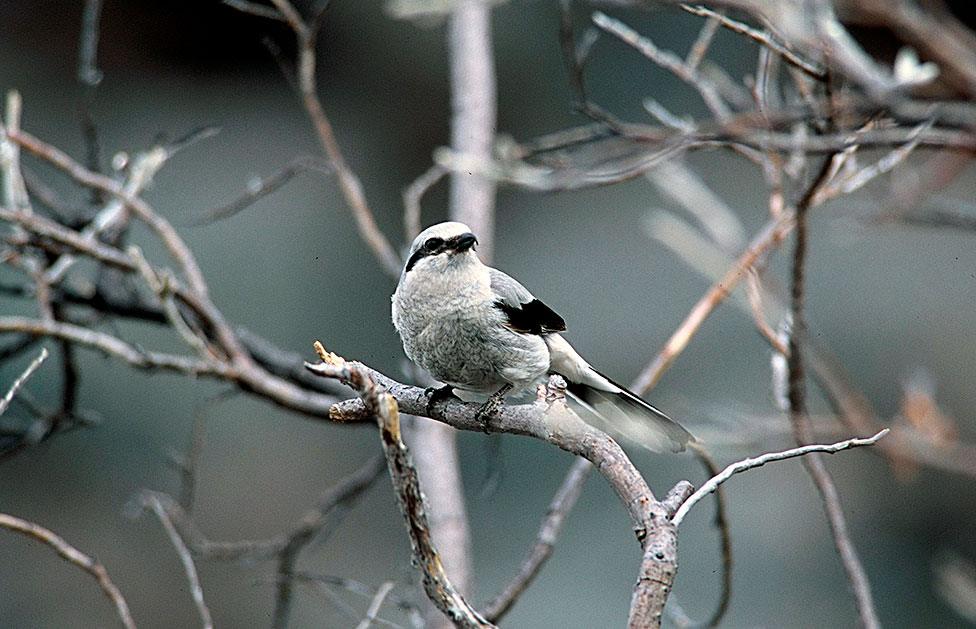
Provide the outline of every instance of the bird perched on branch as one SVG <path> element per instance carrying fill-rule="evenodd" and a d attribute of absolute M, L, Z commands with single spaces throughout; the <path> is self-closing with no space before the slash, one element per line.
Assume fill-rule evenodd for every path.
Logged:
<path fill-rule="evenodd" d="M 648 428 L 644 445 L 655 450 L 681 451 L 694 437 L 669 417 L 595 369 L 574 350 L 561 334 L 567 328 L 562 318 L 512 277 L 482 263 L 475 251 L 478 240 L 465 224 L 447 221 L 427 228 L 414 240 L 392 301 L 392 318 L 409 358 L 447 386 L 441 392 L 448 395 L 452 388 L 491 395 L 478 413 L 485 426 L 506 395 L 530 387 L 551 372 L 565 377 L 571 397 L 610 422 L 619 417 L 642 422 Z"/>

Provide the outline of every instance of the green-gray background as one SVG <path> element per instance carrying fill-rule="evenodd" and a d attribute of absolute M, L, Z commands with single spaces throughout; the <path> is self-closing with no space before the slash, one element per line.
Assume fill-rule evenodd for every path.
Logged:
<path fill-rule="evenodd" d="M 297 153 L 317 153 L 317 144 L 298 101 L 258 41 L 265 32 L 288 45 L 284 30 L 211 3 L 107 1 L 98 63 L 106 75 L 93 104 L 106 154 L 140 149 L 203 125 L 219 125 L 221 134 L 180 154 L 160 173 L 146 198 L 179 227 L 196 253 L 224 314 L 288 349 L 309 354 L 311 339 L 398 376 L 404 358 L 388 316 L 393 286 L 363 245 L 333 181 L 308 173 L 234 218 L 206 227 L 189 227 L 191 215 L 237 196 L 252 176 L 271 173 Z M 0 466 L 0 510 L 43 523 L 104 563 L 129 600 L 140 627 L 194 627 L 198 622 L 179 563 L 157 521 L 130 517 L 126 506 L 141 487 L 175 491 L 178 482 L 167 456 L 184 451 L 195 411 L 223 387 L 172 375 L 143 373 L 83 351 L 80 405 L 104 417 L 99 426 L 59 437 Z M 810 323 L 886 417 L 897 411 L 901 382 L 921 366 L 938 382 L 938 399 L 971 439 L 976 405 L 976 240 L 961 233 L 866 227 L 848 219 L 856 208 L 841 202 L 813 213 L 808 303 Z M 630 380 L 658 349 L 705 289 L 707 283 L 644 233 L 641 221 L 656 207 L 669 207 L 646 180 L 607 188 L 546 196 L 506 188 L 499 191 L 496 260 L 568 320 L 571 340 L 590 360 L 621 380 Z M 393 21 L 378 2 L 335 1 L 320 40 L 320 92 L 351 167 L 360 175 L 381 227 L 394 242 L 401 241 L 401 190 L 428 167 L 432 150 L 447 143 L 450 120 L 444 28 Z M 198 493 L 198 524 L 214 539 L 256 538 L 276 533 L 295 521 L 323 489 L 379 449 L 373 429 L 313 423 L 241 395 L 211 408 Z M 854 538 L 871 578 L 881 618 L 889 627 L 953 626 L 963 623 L 934 593 L 932 563 L 945 550 L 976 558 L 973 480 L 925 470 L 909 481 L 897 481 L 881 459 L 863 450 L 830 458 Z M 735 555 L 735 594 L 726 626 L 853 626 L 855 611 L 813 486 L 796 461 L 752 471 L 728 484 Z M 552 559 L 504 624 L 514 627 L 606 627 L 623 625 L 639 558 L 625 512 L 602 479 L 593 477 L 567 523 Z M 748 316 L 728 304 L 715 313 L 660 384 L 652 399 L 698 433 L 733 434 L 753 416 L 777 418 L 770 391 L 769 353 Z M 0 88 L 22 92 L 25 129 L 82 157 L 75 65 L 81 2 L 7 2 L 0 5 Z M 527 439 L 503 438 L 505 476 L 497 494 L 484 498 L 477 492 L 485 467 L 484 437 L 464 433 L 459 445 L 472 519 L 478 601 L 486 600 L 514 573 L 571 458 L 565 453 Z M 557 41 L 558 11 L 554 2 L 520 1 L 499 5 L 494 12 L 500 131 L 522 139 L 577 123 Z M 113 611 L 91 580 L 35 543 L 0 532 L 0 627 L 114 627 Z M 412 578 L 406 537 L 387 482 L 382 479 L 331 540 L 305 554 L 302 568 L 377 584 Z M 589 74 L 597 100 L 627 119 L 642 119 L 640 100 L 650 94 L 675 112 L 703 115 L 694 93 L 619 43 L 602 39 Z M 271 618 L 273 566 L 200 562 L 201 579 L 218 627 L 265 626 Z M 709 615 L 718 594 L 719 556 L 709 506 L 701 506 L 681 530 L 681 567 L 673 597 L 694 617 Z M 727 152 L 692 156 L 690 162 L 755 231 L 767 218 L 760 174 Z M 662 46 L 685 53 L 700 22 L 672 11 L 619 14 Z M 654 456 L 627 446 L 652 486 L 662 492 L 680 478 L 702 479 L 689 457 Z M 318 591 L 299 591 L 291 626 L 353 626 L 354 622 Z M 738 78 L 752 71 L 755 50 L 722 32 L 710 54 Z M 179 349 L 173 337 L 149 326 L 121 325 L 117 333 L 146 347 Z M 55 403 L 57 360 L 51 359 L 28 387 L 42 402 Z M 723 462 L 785 444 L 785 430 L 745 449 L 717 449 Z M 425 199 L 425 224 L 445 217 L 444 184 Z M 0 368 L 0 389 L 26 365 L 25 356 Z M 971 170 L 948 193 L 971 198 L 975 184 Z M 27 313 L 30 305 L 3 298 L 0 313 Z M 856 197 L 864 203 L 885 193 L 878 187 Z M 368 600 L 339 593 L 361 611 Z"/>

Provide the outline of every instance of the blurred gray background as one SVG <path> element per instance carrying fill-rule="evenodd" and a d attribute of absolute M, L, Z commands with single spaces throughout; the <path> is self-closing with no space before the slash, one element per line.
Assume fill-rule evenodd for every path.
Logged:
<path fill-rule="evenodd" d="M 98 60 L 105 77 L 93 100 L 104 153 L 133 152 L 201 126 L 218 125 L 222 132 L 176 156 L 145 196 L 179 228 L 192 246 L 226 317 L 289 349 L 311 356 L 311 340 L 399 377 L 405 360 L 388 315 L 393 286 L 362 243 L 333 181 L 308 173 L 233 218 L 203 228 L 188 225 L 193 214 L 231 200 L 257 175 L 268 175 L 298 153 L 319 154 L 308 119 L 260 39 L 267 34 L 288 49 L 291 39 L 281 27 L 209 2 L 106 1 Z M 126 506 L 142 487 L 175 492 L 178 478 L 167 457 L 186 448 L 194 415 L 222 386 L 171 375 L 145 374 L 84 350 L 80 405 L 104 418 L 97 427 L 65 434 L 0 465 L 0 510 L 41 523 L 102 562 L 125 594 L 140 627 L 190 627 L 198 623 L 179 562 L 156 519 L 128 516 Z M 845 201 L 813 212 L 807 316 L 821 343 L 833 349 L 885 418 L 897 412 L 903 379 L 924 367 L 937 383 L 937 399 L 969 440 L 976 439 L 976 242 L 970 234 L 866 226 L 849 219 L 858 209 Z M 611 187 L 547 195 L 502 188 L 498 197 L 496 264 L 519 278 L 569 322 L 569 338 L 588 358 L 618 380 L 630 381 L 661 346 L 707 287 L 707 282 L 649 237 L 641 225 L 654 208 L 671 208 L 646 179 Z M 401 242 L 401 190 L 428 167 L 432 150 L 449 142 L 449 105 L 444 27 L 393 20 L 380 2 L 335 1 L 320 39 L 320 92 L 351 167 L 360 175 L 381 227 L 394 242 Z M 379 450 L 375 430 L 311 422 L 239 394 L 210 408 L 198 492 L 197 523 L 212 539 L 257 539 L 290 527 L 322 490 Z M 970 479 L 924 469 L 910 480 L 896 480 L 882 459 L 861 449 L 828 459 L 886 626 L 949 627 L 964 623 L 934 592 L 933 564 L 946 551 L 976 560 L 976 487 Z M 853 627 L 855 611 L 814 488 L 799 463 L 786 461 L 742 475 L 728 484 L 735 564 L 734 596 L 726 627 Z M 709 319 L 651 397 L 696 433 L 713 436 L 722 463 L 787 444 L 786 418 L 778 416 L 770 392 L 769 352 L 746 313 L 726 304 Z M 626 514 L 601 477 L 591 478 L 549 564 L 503 624 L 513 627 L 610 627 L 624 624 L 639 558 Z M 9 1 L 0 4 L 0 89 L 19 89 L 24 99 L 23 128 L 80 158 L 83 154 L 75 70 L 81 2 Z M 571 459 L 561 451 L 527 439 L 503 438 L 504 476 L 496 495 L 479 495 L 486 460 L 483 435 L 461 434 L 460 443 L 473 531 L 478 603 L 490 597 L 514 574 Z M 557 3 L 527 0 L 500 4 L 494 12 L 500 131 L 521 140 L 578 123 L 559 51 Z M 115 627 L 114 612 L 93 581 L 40 545 L 0 531 L 0 627 Z M 388 483 L 382 478 L 333 538 L 304 555 L 302 569 L 353 578 L 374 586 L 394 578 L 400 594 L 412 596 L 408 541 Z M 644 121 L 640 99 L 651 95 L 676 113 L 704 114 L 694 93 L 617 42 L 602 39 L 588 74 L 595 99 L 622 117 Z M 261 627 L 271 622 L 273 566 L 199 562 L 203 586 L 218 627 Z M 718 542 L 707 503 L 691 514 L 681 533 L 680 570 L 673 597 L 695 618 L 710 615 L 720 588 Z M 726 152 L 693 155 L 688 161 L 754 231 L 767 219 L 762 174 Z M 616 14 L 661 46 L 685 53 L 700 22 L 671 10 Z M 689 457 L 654 456 L 631 444 L 627 448 L 653 488 L 661 493 L 683 477 L 699 483 L 703 474 Z M 292 627 L 354 626 L 355 622 L 318 591 L 301 590 L 294 606 Z M 709 54 L 737 78 L 753 71 L 755 49 L 723 31 Z M 122 325 L 119 334 L 146 347 L 177 349 L 179 341 L 153 326 Z M 746 435 L 749 447 L 722 446 L 754 417 L 774 418 L 785 429 L 774 435 Z M 36 399 L 54 404 L 58 389 L 55 358 L 27 386 Z M 424 224 L 445 218 L 443 183 L 424 199 Z M 30 355 L 0 366 L 0 390 L 26 365 Z M 948 193 L 972 199 L 976 182 L 972 169 Z M 30 305 L 0 297 L 0 313 L 27 313 Z M 856 197 L 865 203 L 884 195 L 884 181 Z M 55 176 L 56 187 L 81 202 L 83 194 Z M 369 599 L 339 594 L 360 611 Z M 772 265 L 783 276 L 783 254 Z"/>

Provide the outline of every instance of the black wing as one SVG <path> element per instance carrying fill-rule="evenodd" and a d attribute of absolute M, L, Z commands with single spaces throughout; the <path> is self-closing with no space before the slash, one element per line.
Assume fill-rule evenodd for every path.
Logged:
<path fill-rule="evenodd" d="M 514 331 L 526 334 L 542 335 L 566 330 L 565 321 L 554 311 L 538 299 L 534 299 L 526 303 L 521 303 L 515 306 L 502 300 L 496 300 L 495 305 L 505 314 L 507 321 L 507 326 Z"/>

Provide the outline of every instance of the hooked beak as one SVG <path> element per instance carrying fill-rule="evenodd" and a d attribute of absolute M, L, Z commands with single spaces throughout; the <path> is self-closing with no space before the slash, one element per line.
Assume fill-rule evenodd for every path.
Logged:
<path fill-rule="evenodd" d="M 478 240 L 474 234 L 470 233 L 465 233 L 454 239 L 453 248 L 456 253 L 461 253 L 472 249 L 478 242 Z"/>

